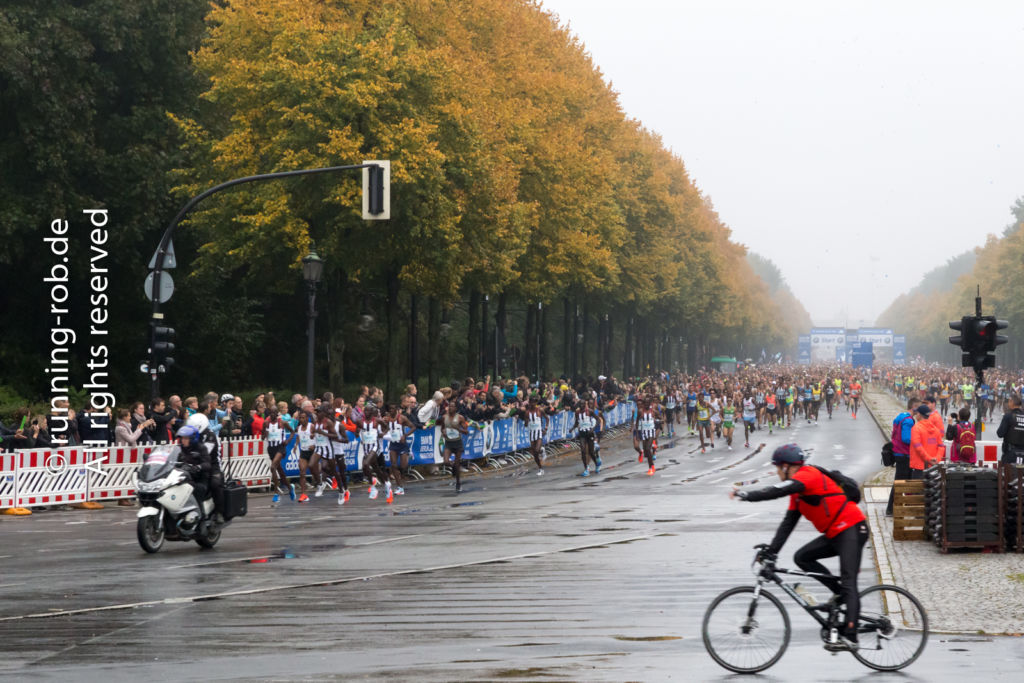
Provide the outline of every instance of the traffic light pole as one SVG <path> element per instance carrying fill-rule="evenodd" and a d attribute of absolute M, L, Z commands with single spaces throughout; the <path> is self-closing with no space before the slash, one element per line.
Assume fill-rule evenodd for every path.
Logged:
<path fill-rule="evenodd" d="M 381 168 L 379 164 L 369 163 L 368 164 L 348 165 L 310 169 L 255 175 L 236 179 L 219 184 L 194 197 L 187 202 L 170 223 L 163 234 L 155 255 L 152 291 L 153 304 L 150 331 L 150 338 L 148 370 L 151 378 L 151 401 L 159 395 L 159 376 L 158 365 L 155 361 L 156 327 L 163 325 L 163 314 L 160 309 L 160 285 L 166 257 L 175 229 L 184 218 L 199 202 L 216 193 L 237 185 L 254 182 L 299 176 L 360 169 L 366 168 L 375 169 Z"/>
<path fill-rule="evenodd" d="M 999 330 L 1008 327 L 1007 321 L 997 319 L 993 316 L 983 316 L 979 285 L 975 302 L 975 316 L 965 316 L 959 321 L 953 321 L 949 323 L 951 329 L 962 333 L 948 338 L 950 343 L 961 348 L 961 366 L 974 368 L 977 386 L 980 387 L 984 382 L 984 368 L 995 367 L 995 351 L 999 345 L 1007 343 L 1007 337 L 998 334 Z M 980 438 L 983 425 L 982 410 L 979 399 L 977 405 L 975 424 L 975 435 Z"/>

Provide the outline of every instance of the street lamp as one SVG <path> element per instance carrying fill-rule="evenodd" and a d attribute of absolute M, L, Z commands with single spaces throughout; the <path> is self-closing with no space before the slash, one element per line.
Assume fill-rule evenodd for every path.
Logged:
<path fill-rule="evenodd" d="M 317 285 L 322 279 L 324 261 L 316 253 L 314 249 L 302 259 L 303 269 L 303 278 L 307 285 L 308 299 L 308 309 L 307 313 L 308 323 L 308 338 L 306 392 L 307 398 L 312 398 L 313 388 L 314 349 L 315 329 L 315 320 L 317 316 L 315 301 Z"/>

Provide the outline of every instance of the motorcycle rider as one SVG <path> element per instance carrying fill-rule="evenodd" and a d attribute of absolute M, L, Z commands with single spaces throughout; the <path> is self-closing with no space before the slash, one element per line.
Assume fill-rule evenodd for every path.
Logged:
<path fill-rule="evenodd" d="M 220 493 L 219 488 L 214 489 L 213 484 L 214 466 L 215 458 L 207 444 L 202 443 L 200 434 L 194 426 L 187 424 L 178 430 L 177 435 L 181 451 L 181 461 L 190 477 L 194 488 L 194 494 L 199 505 L 200 514 L 205 517 L 202 503 L 213 494 L 215 506 Z"/>
<path fill-rule="evenodd" d="M 210 479 L 210 487 L 215 507 L 214 513 L 220 515 L 222 512 L 222 494 L 224 483 L 224 477 L 220 464 L 220 443 L 217 435 L 211 427 L 209 413 L 213 411 L 214 407 L 205 401 L 200 404 L 199 411 L 188 418 L 186 424 L 195 428 L 198 433 L 198 440 L 203 445 L 210 455 L 212 468 Z"/>

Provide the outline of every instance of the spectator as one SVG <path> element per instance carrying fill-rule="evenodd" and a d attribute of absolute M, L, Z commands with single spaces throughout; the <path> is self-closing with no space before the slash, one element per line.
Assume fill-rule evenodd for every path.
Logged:
<path fill-rule="evenodd" d="M 27 437 L 23 448 L 39 449 L 50 448 L 52 444 L 48 430 L 48 423 L 46 415 L 41 415 L 34 417 L 25 433 Z"/>
<path fill-rule="evenodd" d="M 976 437 L 974 427 L 970 422 L 971 412 L 969 408 L 963 407 L 958 414 L 958 421 L 954 426 L 952 454 L 950 458 L 951 462 L 961 462 L 973 465 L 976 463 Z"/>
<path fill-rule="evenodd" d="M 145 405 L 141 402 L 137 402 L 132 405 L 130 413 L 130 426 L 133 431 L 138 428 L 141 424 L 145 423 L 148 425 L 137 439 L 137 444 L 148 444 L 153 442 L 152 434 L 150 430 L 154 427 L 156 423 L 150 421 L 145 412 Z"/>
<path fill-rule="evenodd" d="M 189 396 L 184 400 L 185 419 L 197 413 L 199 402 L 197 396 Z"/>
<path fill-rule="evenodd" d="M 234 437 L 242 436 L 244 424 L 243 423 L 244 419 L 242 401 L 240 397 L 233 396 L 229 394 L 231 398 L 226 404 L 228 409 L 225 419 L 225 436 Z"/>
<path fill-rule="evenodd" d="M 892 443 L 895 462 L 895 480 L 903 480 L 910 479 L 910 446 L 912 438 L 912 430 L 915 423 L 913 415 L 920 402 L 917 398 L 910 398 L 907 403 L 907 411 L 902 412 L 893 420 L 890 437 Z M 894 504 L 894 491 L 895 485 L 892 486 L 886 510 L 886 516 L 892 516 Z"/>
<path fill-rule="evenodd" d="M 152 419 L 146 419 L 133 428 L 132 413 L 126 409 L 121 409 L 118 413 L 118 421 L 115 427 L 115 434 L 114 443 L 118 446 L 135 446 L 139 445 L 140 440 L 155 423 Z"/>
<path fill-rule="evenodd" d="M 917 407 L 914 413 L 915 424 L 911 431 L 910 460 L 911 479 L 923 479 L 923 471 L 943 460 L 943 442 L 944 430 L 936 426 L 930 418 L 931 412 L 927 405 L 922 404 Z"/>
<path fill-rule="evenodd" d="M 445 397 L 441 391 L 437 391 L 433 395 L 432 399 L 424 404 L 419 410 L 417 414 L 417 421 L 418 425 L 425 427 L 435 422 L 440 413 L 442 404 L 444 403 Z"/>
<path fill-rule="evenodd" d="M 174 441 L 174 436 L 171 428 L 175 415 L 172 411 L 168 410 L 164 399 L 158 397 L 152 400 L 149 418 L 153 420 L 153 424 L 149 430 L 150 436 L 153 441 L 160 443 L 168 443 Z"/>
<path fill-rule="evenodd" d="M 172 395 L 168 400 L 168 409 L 175 414 L 171 426 L 172 434 L 177 434 L 177 430 L 184 425 L 188 415 L 184 408 L 181 398 L 177 395 Z"/>
<path fill-rule="evenodd" d="M 95 410 L 91 400 L 77 416 L 77 429 L 81 443 L 89 442 L 89 446 L 109 445 L 111 441 L 111 428 L 110 409 L 108 405 L 102 410 Z"/>

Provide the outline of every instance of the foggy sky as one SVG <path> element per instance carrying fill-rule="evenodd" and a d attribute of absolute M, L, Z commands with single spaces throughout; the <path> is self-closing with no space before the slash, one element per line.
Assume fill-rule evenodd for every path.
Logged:
<path fill-rule="evenodd" d="M 726 0 L 542 0 L 576 33 L 619 95 L 625 112 L 662 136 L 666 145 L 681 157 L 698 186 L 709 195 L 734 240 L 773 260 L 817 324 L 870 324 L 898 294 L 914 286 L 927 271 L 1001 231 L 1011 220 L 1009 206 L 1024 193 L 1024 2 L 737 2 Z"/>

